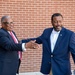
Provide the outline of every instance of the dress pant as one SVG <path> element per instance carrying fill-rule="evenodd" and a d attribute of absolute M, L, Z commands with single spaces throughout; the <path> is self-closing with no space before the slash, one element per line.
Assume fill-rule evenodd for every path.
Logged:
<path fill-rule="evenodd" d="M 19 60 L 18 69 L 17 70 L 17 74 L 19 74 L 19 70 L 21 62 L 20 58 Z"/>
<path fill-rule="evenodd" d="M 43 74 L 46 75 L 54 75 L 52 74 L 52 70 L 51 68 L 50 74 Z"/>

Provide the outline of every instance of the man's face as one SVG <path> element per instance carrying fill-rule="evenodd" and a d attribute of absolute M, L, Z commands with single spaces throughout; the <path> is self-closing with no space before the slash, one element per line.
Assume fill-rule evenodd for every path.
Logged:
<path fill-rule="evenodd" d="M 53 17 L 53 19 L 52 24 L 55 31 L 60 31 L 62 27 L 63 23 L 63 18 L 60 16 L 57 16 Z"/>
<path fill-rule="evenodd" d="M 11 18 L 7 18 L 3 20 L 2 24 L 2 28 L 3 28 L 8 31 L 12 31 L 14 26 L 13 22 Z"/>

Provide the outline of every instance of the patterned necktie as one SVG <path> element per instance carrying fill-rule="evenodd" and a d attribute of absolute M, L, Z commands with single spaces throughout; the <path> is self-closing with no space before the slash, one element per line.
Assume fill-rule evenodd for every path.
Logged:
<path fill-rule="evenodd" d="M 10 34 L 13 39 L 15 43 L 18 43 L 18 41 L 14 34 L 12 33 L 14 32 L 10 32 Z M 22 57 L 22 52 L 20 51 L 18 51 L 19 58 L 21 61 Z"/>

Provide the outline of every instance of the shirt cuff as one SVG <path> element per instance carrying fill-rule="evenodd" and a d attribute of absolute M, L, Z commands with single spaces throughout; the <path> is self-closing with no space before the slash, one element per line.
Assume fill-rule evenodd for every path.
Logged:
<path fill-rule="evenodd" d="M 22 50 L 25 51 L 26 51 L 25 44 L 26 43 L 22 43 Z"/>

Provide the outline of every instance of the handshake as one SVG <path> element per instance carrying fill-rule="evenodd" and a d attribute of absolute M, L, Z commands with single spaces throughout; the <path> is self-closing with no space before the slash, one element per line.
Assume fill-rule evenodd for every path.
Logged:
<path fill-rule="evenodd" d="M 35 42 L 36 40 L 32 41 L 29 41 L 29 42 L 25 44 L 25 48 L 36 49 L 40 48 L 38 47 L 40 46 L 36 43 Z"/>

